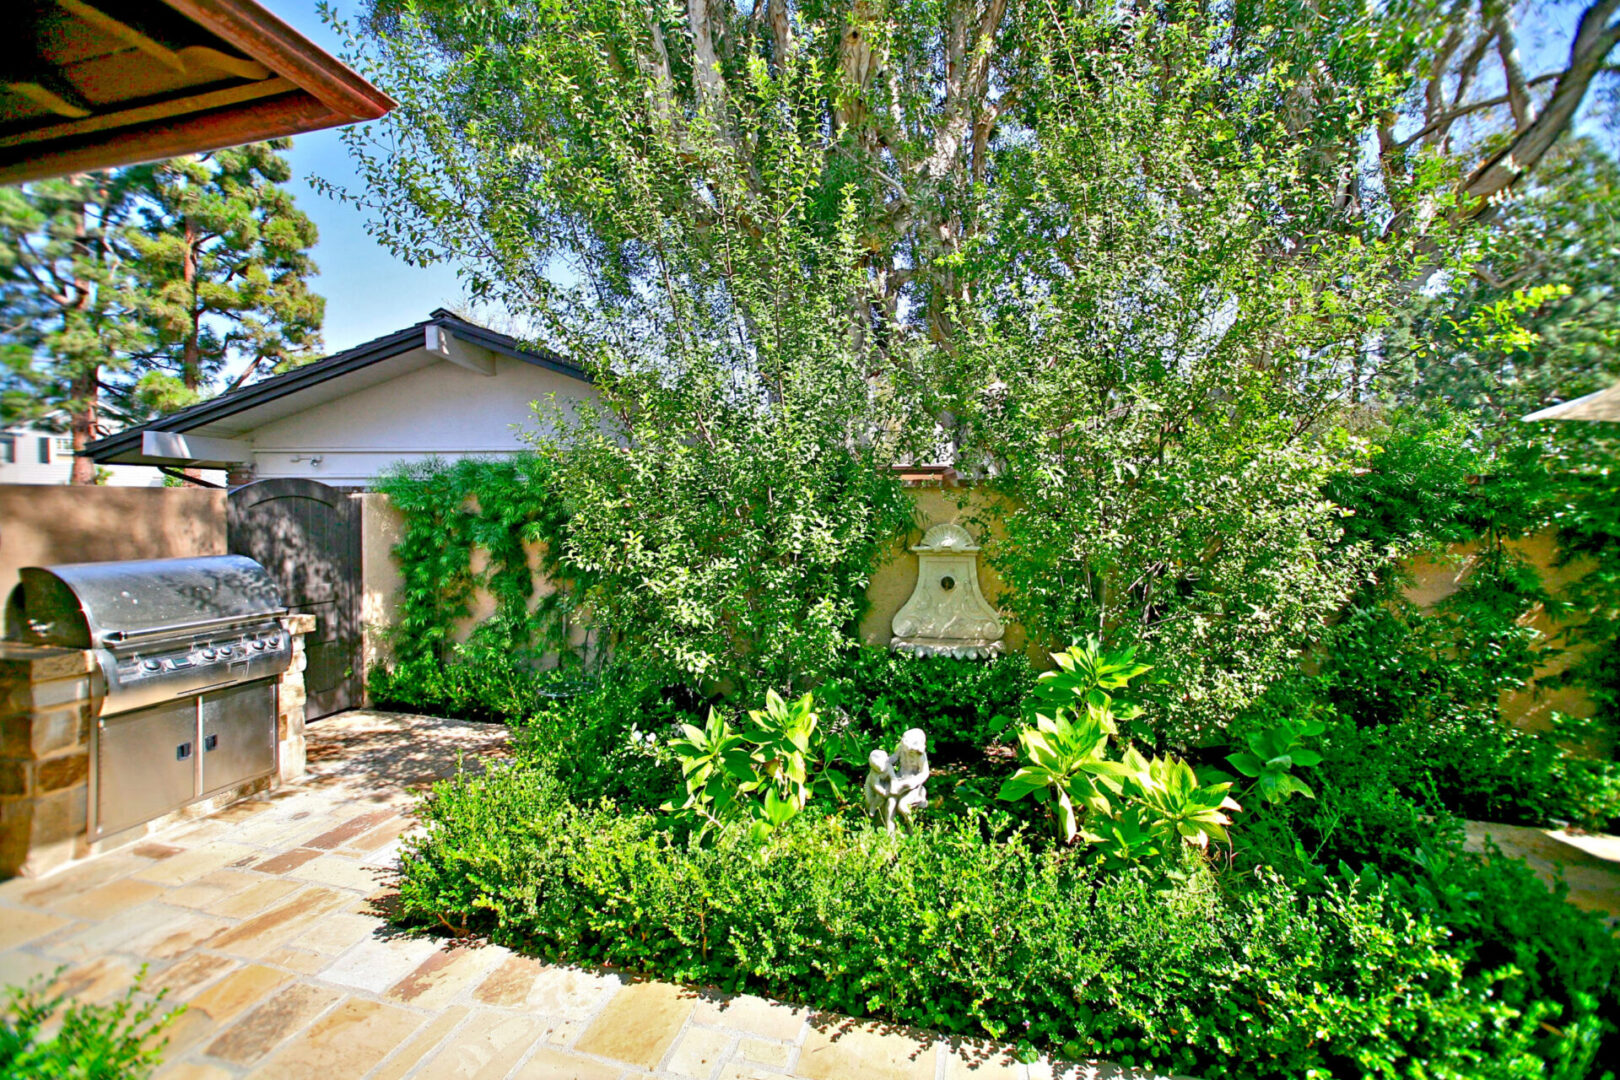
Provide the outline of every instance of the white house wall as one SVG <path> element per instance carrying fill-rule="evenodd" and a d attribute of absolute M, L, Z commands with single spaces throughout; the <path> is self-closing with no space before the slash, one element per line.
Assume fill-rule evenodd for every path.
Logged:
<path fill-rule="evenodd" d="M 596 396 L 587 383 L 530 363 L 496 354 L 495 375 L 488 376 L 442 361 L 267 424 L 239 437 L 252 444 L 256 479 L 300 477 L 340 486 L 362 486 L 399 461 L 510 454 L 526 449 L 518 433 L 537 430 L 542 422 L 530 405 L 554 395 L 561 402 Z"/>

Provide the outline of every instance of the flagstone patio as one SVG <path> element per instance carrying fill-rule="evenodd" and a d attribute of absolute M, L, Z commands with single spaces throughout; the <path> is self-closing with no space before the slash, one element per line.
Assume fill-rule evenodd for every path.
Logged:
<path fill-rule="evenodd" d="M 806 1080 L 1024 1080 L 1147 1076 L 1108 1065 L 1025 1065 L 987 1047 L 820 1014 L 752 997 L 729 998 L 603 971 L 548 965 L 497 946 L 400 933 L 381 917 L 414 796 L 436 778 L 505 753 L 501 727 L 358 710 L 310 727 L 310 777 L 299 783 L 45 878 L 0 883 L 0 984 L 15 985 L 66 966 L 58 988 L 83 999 L 103 1001 L 122 993 L 143 963 L 149 966 L 148 986 L 189 1007 L 171 1029 L 160 1080 L 222 1080 L 226 1078 L 566 1078 L 572 1080 L 799 1078 Z"/>

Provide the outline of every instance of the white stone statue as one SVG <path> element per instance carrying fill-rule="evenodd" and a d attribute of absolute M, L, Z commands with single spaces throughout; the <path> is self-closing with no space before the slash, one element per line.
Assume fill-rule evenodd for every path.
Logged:
<path fill-rule="evenodd" d="M 896 817 L 909 825 L 915 812 L 927 803 L 926 783 L 930 770 L 926 750 L 926 738 L 923 730 L 914 728 L 904 733 L 895 753 L 891 755 L 880 749 L 873 750 L 868 758 L 869 769 L 864 786 L 865 802 L 868 813 L 883 824 L 889 833 L 894 833 Z"/>
<path fill-rule="evenodd" d="M 979 547 L 965 529 L 953 523 L 939 523 L 927 530 L 921 543 L 911 548 L 918 558 L 918 578 L 913 594 L 893 617 L 891 648 L 916 655 L 945 655 L 960 658 L 986 658 L 1001 651 L 1005 629 L 998 614 L 981 593 L 978 568 Z"/>

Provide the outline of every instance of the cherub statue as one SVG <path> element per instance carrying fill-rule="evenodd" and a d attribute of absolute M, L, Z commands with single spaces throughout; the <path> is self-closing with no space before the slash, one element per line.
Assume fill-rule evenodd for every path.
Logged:
<path fill-rule="evenodd" d="M 890 755 L 879 749 L 872 751 L 868 758 L 869 769 L 864 788 L 865 800 L 868 813 L 881 822 L 891 835 L 895 830 L 896 816 L 909 825 L 916 810 L 927 804 L 925 783 L 930 772 L 926 750 L 926 738 L 923 730 L 914 728 L 905 732 L 895 754 Z"/>

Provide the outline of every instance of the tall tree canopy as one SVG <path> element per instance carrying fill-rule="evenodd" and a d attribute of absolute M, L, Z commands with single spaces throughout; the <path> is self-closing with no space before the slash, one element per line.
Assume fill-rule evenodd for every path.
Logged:
<path fill-rule="evenodd" d="M 325 302 L 307 288 L 316 229 L 282 185 L 289 175 L 283 140 L 125 169 L 0 188 L 0 406 L 4 419 L 68 426 L 76 454 L 97 437 L 148 414 L 189 404 L 211 391 L 226 365 L 241 365 L 238 381 L 316 357 Z M 77 457 L 71 481 L 93 483 L 94 470 L 89 458 Z"/>
<path fill-rule="evenodd" d="M 1197 33 L 1212 49 L 1202 108 L 1230 110 L 1234 96 L 1265 82 L 1292 146 L 1303 151 L 1325 199 L 1390 231 L 1420 229 L 1441 208 L 1435 191 L 1389 202 L 1418 173 L 1446 171 L 1445 210 L 1460 219 L 1490 214 L 1531 174 L 1600 82 L 1616 78 L 1608 59 L 1620 37 L 1619 0 L 1595 0 L 1583 8 L 1556 67 L 1526 72 L 1515 17 L 1525 7 L 1497 0 L 1331 0 L 1249 0 L 1224 6 L 1165 0 L 1119 4 L 1038 4 L 1014 0 L 690 0 L 682 6 L 611 0 L 556 5 L 500 0 L 373 0 L 370 23 L 381 35 L 358 44 L 405 101 L 390 120 L 353 135 L 371 189 L 406 199 L 377 207 L 381 235 L 417 258 L 460 257 L 480 292 L 500 289 L 527 303 L 559 255 L 613 268 L 606 276 L 635 279 L 655 219 L 700 232 L 720 213 L 735 214 L 756 233 L 770 227 L 763 199 L 774 178 L 758 164 L 771 150 L 749 135 L 750 116 L 764 106 L 786 110 L 826 151 L 809 188 L 825 221 L 846 190 L 856 194 L 872 319 L 898 310 L 948 342 L 950 302 L 971 297 L 975 282 L 962 261 L 987 234 L 986 206 L 1004 177 L 1001 156 L 1021 151 L 1062 90 L 1053 84 L 1053 27 L 1084 19 L 1114 26 L 1116 38 L 1093 47 L 1138 46 L 1132 28 L 1154 23 L 1165 31 L 1149 48 L 1168 50 L 1149 78 L 1169 91 L 1186 70 L 1172 53 L 1177 34 Z M 787 77 L 795 88 L 791 102 L 760 95 Z M 629 197 L 645 201 L 637 219 L 621 212 Z"/>
<path fill-rule="evenodd" d="M 127 181 L 142 194 L 134 228 L 127 231 L 134 312 L 150 331 L 153 347 L 141 358 L 153 369 L 143 380 L 142 391 L 164 410 L 192 403 L 231 363 L 242 366 L 237 381 L 313 358 L 319 351 L 325 300 L 309 290 L 307 279 L 316 269 L 308 251 L 318 240 L 314 223 L 298 208 L 284 185 L 292 171 L 280 152 L 290 147 L 290 139 L 217 151 L 204 157 L 185 157 L 131 169 Z"/>
<path fill-rule="evenodd" d="M 700 626 L 717 645 L 676 664 L 700 679 L 730 674 L 716 657 L 744 622 L 679 585 L 688 553 L 727 550 L 726 521 L 753 521 L 756 566 L 801 565 L 794 537 L 834 521 L 853 489 L 837 469 L 798 475 L 792 514 L 764 475 L 730 484 L 727 456 L 764 461 L 738 445 L 788 445 L 810 460 L 917 453 L 976 469 L 1007 497 L 990 550 L 1025 624 L 1048 638 L 1098 630 L 1148 645 L 1169 681 L 1164 707 L 1178 738 L 1197 738 L 1254 698 L 1388 552 L 1344 537 L 1327 482 L 1363 464 L 1370 449 L 1339 422 L 1355 404 L 1381 393 L 1403 310 L 1490 260 L 1484 231 L 1530 183 L 1601 79 L 1620 32 L 1613 0 L 1585 7 L 1556 71 L 1523 72 L 1512 7 L 1466 0 L 1040 3 L 1011 0 L 688 1 L 374 1 L 359 59 L 402 103 L 385 122 L 349 135 L 375 234 L 406 258 L 459 261 L 475 293 L 534 315 L 545 336 L 592 367 L 619 424 L 615 452 L 590 427 L 550 442 L 579 517 L 574 553 L 601 577 L 603 606 L 639 597 L 638 621 Z M 612 516 L 660 504 L 655 530 L 614 529 Z M 692 428 L 692 388 L 712 421 L 744 409 L 749 421 Z M 842 399 L 813 409 L 795 388 Z M 823 629 L 848 615 L 842 607 L 816 615 Z M 759 594 L 735 577 L 739 605 Z M 809 626 L 803 611 L 775 625 Z M 626 480 L 603 484 L 615 461 Z"/>
<path fill-rule="evenodd" d="M 134 196 L 119 176 L 92 174 L 40 182 L 24 188 L 0 187 L 0 358 L 0 419 L 33 421 L 52 426 L 65 415 L 76 454 L 101 433 L 110 411 L 117 420 L 124 398 L 108 392 L 129 386 L 132 357 L 148 346 L 143 326 L 129 316 L 126 289 L 128 272 L 118 240 L 133 211 Z M 75 457 L 71 482 L 93 483 L 94 471 L 89 458 Z"/>

